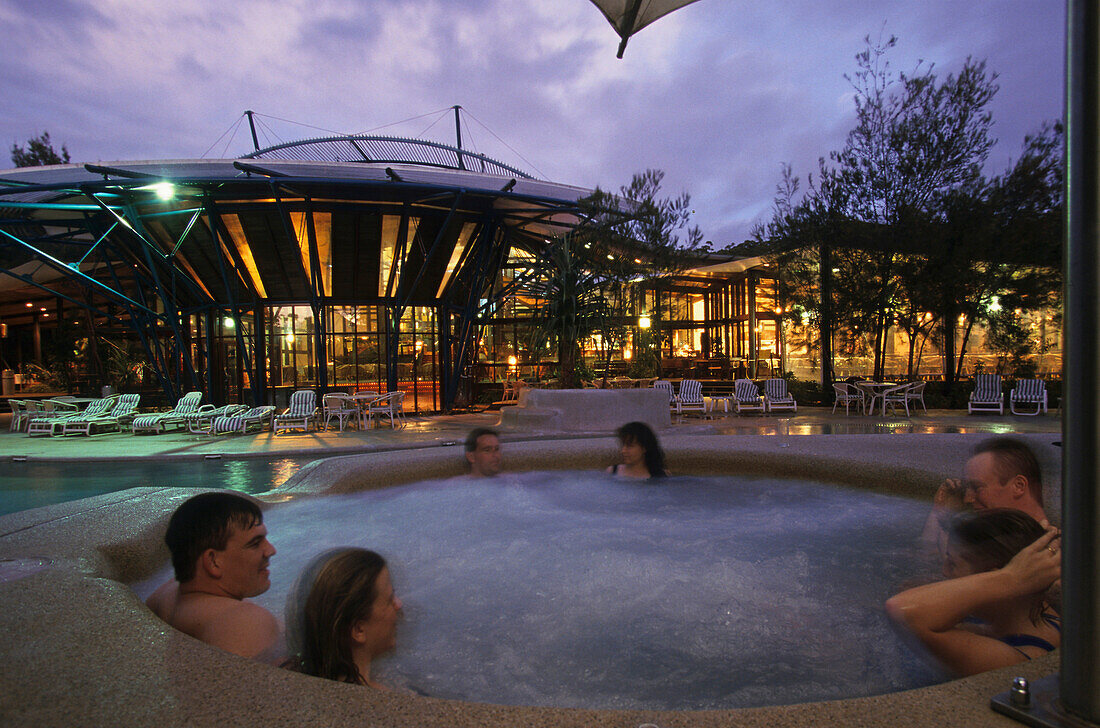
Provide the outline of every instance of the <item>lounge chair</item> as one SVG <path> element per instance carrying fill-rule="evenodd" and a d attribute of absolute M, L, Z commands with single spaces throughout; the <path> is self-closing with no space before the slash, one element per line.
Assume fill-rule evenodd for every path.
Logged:
<path fill-rule="evenodd" d="M 219 416 L 213 422 L 211 433 L 215 435 L 236 432 L 244 435 L 250 430 L 255 428 L 261 431 L 267 426 L 274 426 L 273 422 L 275 407 L 268 405 L 251 408 L 247 411 L 225 416 Z"/>
<path fill-rule="evenodd" d="M 968 413 L 981 412 L 990 412 L 995 411 L 1003 415 L 1004 396 L 1001 383 L 1001 376 L 994 374 L 978 374 L 974 376 L 975 388 L 969 399 L 968 406 Z"/>
<path fill-rule="evenodd" d="M 764 386 L 764 394 L 767 411 L 786 410 L 797 411 L 797 403 L 793 396 L 789 394 L 786 380 L 781 378 L 773 378 L 765 381 Z"/>
<path fill-rule="evenodd" d="M 291 396 L 288 408 L 274 418 L 273 427 L 274 433 L 278 434 L 279 430 L 301 429 L 308 432 L 311 424 L 316 423 L 317 418 L 316 393 L 311 389 L 295 391 Z"/>
<path fill-rule="evenodd" d="M 344 430 L 349 420 L 358 416 L 359 410 L 354 399 L 349 395 L 342 393 L 325 393 L 322 398 L 322 415 L 324 419 L 324 425 L 326 432 L 333 417 L 337 419 L 340 432 Z"/>
<path fill-rule="evenodd" d="M 1037 415 L 1041 412 L 1047 412 L 1047 393 L 1044 380 L 1039 379 L 1018 379 L 1009 396 L 1011 414 L 1031 416 Z M 1023 405 L 1034 406 L 1035 411 L 1017 411 L 1017 405 Z"/>
<path fill-rule="evenodd" d="M 701 384 L 698 380 L 684 379 L 681 382 L 676 403 L 677 414 L 682 414 L 689 411 L 701 412 L 705 415 L 709 410 L 707 403 L 701 391 Z"/>
<path fill-rule="evenodd" d="M 756 384 L 751 379 L 735 379 L 734 394 L 735 409 L 738 414 L 744 411 L 758 411 L 762 413 L 766 412 L 766 408 L 765 401 Z"/>
<path fill-rule="evenodd" d="M 214 421 L 220 417 L 228 417 L 242 413 L 249 409 L 247 405 L 241 404 L 229 404 L 221 407 L 215 407 L 211 405 L 202 405 L 199 410 L 186 417 L 187 427 L 190 432 L 196 434 L 213 434 Z"/>
<path fill-rule="evenodd" d="M 679 411 L 677 406 L 678 402 L 674 392 L 673 384 L 666 380 L 657 380 L 653 382 L 652 387 L 666 392 L 669 400 L 669 406 L 672 411 Z"/>
<path fill-rule="evenodd" d="M 368 426 L 375 415 L 388 417 L 391 428 L 395 428 L 398 421 L 404 422 L 403 403 L 404 391 L 393 391 L 367 403 L 365 409 Z"/>
<path fill-rule="evenodd" d="M 835 413 L 837 406 L 842 402 L 845 406 L 845 411 L 846 417 L 849 413 L 849 408 L 852 404 L 856 404 L 858 408 L 862 408 L 863 404 L 863 395 L 858 388 L 851 384 L 844 382 L 835 382 L 832 386 L 834 390 L 834 404 L 832 412 Z"/>
<path fill-rule="evenodd" d="M 42 411 L 30 417 L 27 427 L 28 436 L 48 435 L 62 434 L 64 425 L 73 417 L 95 418 L 108 413 L 114 405 L 117 397 L 109 397 L 101 399 L 94 400 L 82 411 L 78 411 L 76 405 L 69 403 L 60 408 L 54 408 L 51 413 Z"/>
<path fill-rule="evenodd" d="M 62 435 L 79 434 L 91 436 L 96 429 L 120 432 L 123 426 L 131 421 L 135 417 L 140 399 L 140 394 L 133 393 L 120 396 L 108 413 L 89 417 L 86 411 L 68 419 L 62 425 Z"/>
<path fill-rule="evenodd" d="M 158 435 L 171 427 L 185 427 L 188 421 L 188 417 L 198 411 L 203 395 L 199 390 L 188 393 L 178 400 L 174 408 L 167 411 L 142 415 L 134 418 L 131 428 L 134 434 L 141 432 L 152 432 Z"/>

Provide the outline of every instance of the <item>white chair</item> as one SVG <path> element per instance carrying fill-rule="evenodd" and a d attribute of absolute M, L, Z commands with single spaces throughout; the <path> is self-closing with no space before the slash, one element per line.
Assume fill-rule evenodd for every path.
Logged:
<path fill-rule="evenodd" d="M 908 400 L 909 401 L 908 393 L 913 387 L 912 383 L 907 383 L 885 389 L 881 394 L 883 405 L 883 415 L 885 415 L 886 407 L 889 406 L 892 413 L 896 413 L 896 408 L 900 405 L 905 408 L 906 416 L 909 416 Z"/>
<path fill-rule="evenodd" d="M 735 407 L 737 415 L 744 411 L 758 411 L 762 413 L 766 412 L 766 407 L 764 399 L 755 383 L 749 379 L 735 379 L 734 393 Z"/>
<path fill-rule="evenodd" d="M 682 414 L 689 411 L 700 412 L 706 415 L 708 411 L 707 403 L 702 394 L 700 382 L 696 380 L 684 379 L 681 382 L 677 399 L 677 414 Z"/>
<path fill-rule="evenodd" d="M 32 413 L 29 417 L 26 429 L 28 436 L 46 435 L 51 436 L 62 433 L 65 424 L 74 417 L 92 418 L 101 416 L 109 412 L 116 398 L 111 397 L 102 399 L 94 400 L 80 413 L 75 405 L 71 404 L 63 408 L 54 408 L 53 414 L 47 414 L 44 409 L 36 413 Z M 42 403 L 34 403 L 38 406 Z"/>
<path fill-rule="evenodd" d="M 349 395 L 342 393 L 325 393 L 322 398 L 322 415 L 324 419 L 324 425 L 326 432 L 333 417 L 338 420 L 339 431 L 343 432 L 349 420 L 358 416 L 359 411 L 354 400 Z"/>
<path fill-rule="evenodd" d="M 975 388 L 969 399 L 968 406 L 968 413 L 981 412 L 990 412 L 995 411 L 1003 415 L 1004 397 L 1000 375 L 992 374 L 978 374 L 974 376 Z"/>
<path fill-rule="evenodd" d="M 403 405 L 404 391 L 392 391 L 366 404 L 366 412 L 369 426 L 374 416 L 388 417 L 392 429 L 397 427 L 396 423 L 404 420 Z"/>
<path fill-rule="evenodd" d="M 13 399 L 9 399 L 8 402 L 12 412 L 12 416 L 9 431 L 21 431 L 26 425 L 29 418 L 26 404 L 23 400 Z"/>
<path fill-rule="evenodd" d="M 316 393 L 310 389 L 296 391 L 291 395 L 288 408 L 274 417 L 273 430 L 276 435 L 280 430 L 301 429 L 308 433 L 311 424 L 315 423 L 317 418 Z"/>
<path fill-rule="evenodd" d="M 1016 383 L 1009 397 L 1011 414 L 1033 416 L 1047 412 L 1047 393 L 1044 380 L 1039 379 L 1019 379 Z M 1017 411 L 1017 404 L 1022 405 L 1034 406 L 1035 411 Z"/>
<path fill-rule="evenodd" d="M 849 413 L 849 408 L 852 404 L 856 404 L 858 408 L 862 408 L 863 404 L 863 394 L 854 385 L 843 382 L 835 382 L 832 386 L 834 390 L 834 405 L 831 413 L 835 413 L 837 406 L 842 402 L 845 406 L 845 411 L 846 417 Z"/>
<path fill-rule="evenodd" d="M 923 397 L 927 382 L 921 381 L 913 383 L 911 387 L 906 392 L 907 401 L 915 402 L 913 406 L 915 411 L 916 404 L 918 402 L 927 415 L 927 409 Z"/>
<path fill-rule="evenodd" d="M 770 412 L 778 410 L 786 410 L 797 411 L 797 403 L 793 396 L 789 394 L 787 387 L 787 380 L 780 378 L 773 378 L 765 381 L 764 386 L 766 410 Z"/>

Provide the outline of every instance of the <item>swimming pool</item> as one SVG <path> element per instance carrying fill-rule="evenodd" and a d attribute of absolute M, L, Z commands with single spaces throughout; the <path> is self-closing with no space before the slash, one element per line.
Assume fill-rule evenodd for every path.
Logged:
<path fill-rule="evenodd" d="M 264 492 L 281 485 L 312 458 L 244 459 L 148 459 L 121 461 L 90 460 L 81 462 L 36 460 L 16 461 L 9 459 L 0 461 L 0 515 L 122 490 L 134 487 L 158 486 L 165 487 L 222 487 L 253 494 Z"/>

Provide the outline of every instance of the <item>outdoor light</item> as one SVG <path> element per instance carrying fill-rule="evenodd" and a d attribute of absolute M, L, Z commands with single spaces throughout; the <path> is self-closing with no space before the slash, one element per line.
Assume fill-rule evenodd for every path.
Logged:
<path fill-rule="evenodd" d="M 33 308 L 34 304 L 32 302 L 28 302 L 25 304 L 27 308 Z"/>
<path fill-rule="evenodd" d="M 784 312 L 782 307 L 777 307 L 773 310 L 775 314 L 780 315 Z"/>
<path fill-rule="evenodd" d="M 651 324 L 651 319 L 647 316 L 641 316 L 638 320 L 638 324 L 639 328 L 646 329 L 650 328 Z"/>
<path fill-rule="evenodd" d="M 293 344 L 295 340 L 295 336 L 293 332 L 289 332 L 284 335 L 285 342 L 289 344 Z"/>
<path fill-rule="evenodd" d="M 507 360 L 509 367 L 514 368 L 517 364 L 517 359 L 514 355 L 510 355 Z"/>
<path fill-rule="evenodd" d="M 622 353 L 623 359 L 629 361 L 632 357 L 632 352 L 628 347 L 624 347 Z"/>
<path fill-rule="evenodd" d="M 999 297 L 993 296 L 987 309 L 990 312 L 995 312 L 1000 311 L 1002 307 L 1001 308 Z"/>
<path fill-rule="evenodd" d="M 225 317 L 223 320 L 223 327 L 232 329 L 236 326 L 233 319 L 229 317 Z"/>
<path fill-rule="evenodd" d="M 152 188 L 161 200 L 166 201 L 173 199 L 175 197 L 176 191 L 175 185 L 169 182 L 162 182 L 153 185 Z"/>

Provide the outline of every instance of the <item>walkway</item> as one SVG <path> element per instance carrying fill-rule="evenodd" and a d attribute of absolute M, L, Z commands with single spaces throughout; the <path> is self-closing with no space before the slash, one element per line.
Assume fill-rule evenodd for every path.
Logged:
<path fill-rule="evenodd" d="M 9 432 L 10 415 L 0 417 L 0 459 L 13 458 L 67 460 L 153 458 L 199 458 L 219 455 L 227 458 L 309 456 L 315 457 L 449 445 L 461 442 L 474 426 L 494 427 L 499 419 L 498 411 L 475 414 L 409 417 L 407 426 L 396 431 L 384 426 L 364 431 L 354 429 L 273 435 L 269 432 L 249 435 L 212 437 L 192 434 L 187 431 L 135 436 L 128 432 L 103 434 L 90 437 L 29 437 L 22 433 Z M 782 413 L 781 417 L 765 415 L 720 415 L 713 420 L 687 416 L 667 429 L 662 435 L 776 435 L 784 419 L 791 436 L 846 434 L 936 434 L 967 433 L 1007 434 L 1016 433 L 1050 433 L 1060 439 L 1061 416 L 1054 414 L 1031 417 L 987 415 L 968 415 L 961 410 L 935 410 L 911 418 L 833 414 L 826 408 L 803 407 L 797 414 Z M 529 431 L 502 431 L 503 441 L 609 436 L 608 432 L 568 433 Z"/>

